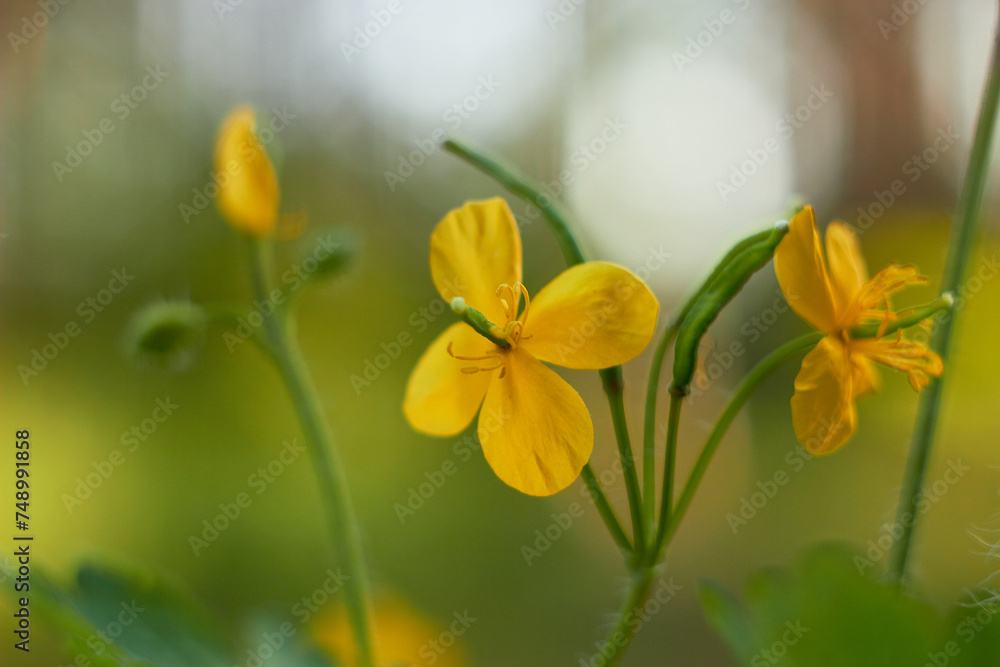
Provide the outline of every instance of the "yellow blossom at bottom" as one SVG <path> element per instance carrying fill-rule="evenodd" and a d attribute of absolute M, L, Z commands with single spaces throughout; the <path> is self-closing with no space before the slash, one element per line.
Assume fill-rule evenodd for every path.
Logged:
<path fill-rule="evenodd" d="M 372 623 L 374 660 L 376 667 L 407 667 L 432 664 L 436 667 L 464 667 L 467 663 L 459 638 L 475 622 L 475 618 L 458 612 L 450 626 L 441 626 L 426 619 L 404 601 L 394 597 L 385 596 L 375 600 Z M 319 617 L 312 625 L 311 632 L 315 641 L 332 655 L 345 667 L 352 667 L 357 664 L 357 650 L 346 608 L 341 606 Z"/>

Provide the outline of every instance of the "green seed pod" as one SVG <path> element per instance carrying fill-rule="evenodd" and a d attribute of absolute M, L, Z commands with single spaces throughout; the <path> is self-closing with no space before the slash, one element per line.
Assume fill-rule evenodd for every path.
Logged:
<path fill-rule="evenodd" d="M 208 319 L 203 307 L 188 301 L 175 300 L 152 303 L 134 313 L 126 329 L 124 340 L 126 352 L 141 365 L 157 365 L 178 371 L 188 365 L 196 348 L 203 340 L 207 326 Z"/>
<path fill-rule="evenodd" d="M 777 246 L 789 230 L 787 221 L 780 221 L 773 229 L 753 235 L 737 244 L 716 268 L 699 292 L 697 297 L 684 317 L 677 335 L 673 368 L 673 381 L 670 389 L 672 393 L 686 395 L 697 364 L 697 354 L 702 337 L 721 311 L 745 285 L 751 276 L 770 261 Z"/>
<path fill-rule="evenodd" d="M 314 259 L 316 263 L 310 274 L 310 279 L 321 279 L 331 277 L 341 273 L 349 266 L 357 252 L 358 241 L 355 235 L 347 231 L 338 230 L 319 238 L 313 245 L 311 250 L 304 255 L 301 261 L 307 271 Z"/>

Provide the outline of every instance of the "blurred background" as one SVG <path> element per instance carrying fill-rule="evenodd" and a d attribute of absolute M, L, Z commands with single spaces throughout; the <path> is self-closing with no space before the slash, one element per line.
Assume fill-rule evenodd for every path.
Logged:
<path fill-rule="evenodd" d="M 452 319 L 439 313 L 427 262 L 429 233 L 446 212 L 468 200 L 503 194 L 496 184 L 435 146 L 452 133 L 506 156 L 572 206 L 591 256 L 642 269 L 662 302 L 661 323 L 734 240 L 777 219 L 797 197 L 815 205 L 821 225 L 838 217 L 857 227 L 872 271 L 891 261 L 918 264 L 931 284 L 903 295 L 900 304 L 926 302 L 935 295 L 988 57 L 996 9 L 988 0 L 935 3 L 853 0 L 660 2 L 500 1 L 6 0 L 0 9 L 0 329 L 3 433 L 32 430 L 34 565 L 65 577 L 84 559 L 113 557 L 168 570 L 226 618 L 241 618 L 258 608 L 283 614 L 323 584 L 332 559 L 312 468 L 304 456 L 283 467 L 231 526 L 195 555 L 192 538 L 300 433 L 278 375 L 252 345 L 228 346 L 214 328 L 187 373 L 137 369 L 123 353 L 122 333 L 133 311 L 157 299 L 237 300 L 251 313 L 246 246 L 209 203 L 214 135 L 231 107 L 251 103 L 272 135 L 263 137 L 280 170 L 284 212 L 308 214 L 308 230 L 278 251 L 282 271 L 339 227 L 363 240 L 350 271 L 300 296 L 303 345 L 343 453 L 376 588 L 417 609 L 432 627 L 446 628 L 457 612 L 477 618 L 446 659 L 481 665 L 575 665 L 604 637 L 627 581 L 619 555 L 579 484 L 545 500 L 526 497 L 505 486 L 462 437 L 440 441 L 411 432 L 400 411 L 405 382 L 421 352 Z M 681 589 L 637 635 L 624 664 L 735 665 L 705 622 L 695 593 L 701 576 L 739 589 L 748 574 L 766 565 L 789 563 L 810 543 L 832 537 L 869 550 L 893 518 L 917 402 L 904 377 L 884 371 L 884 392 L 861 402 L 858 436 L 837 455 L 807 462 L 796 455 L 788 405 L 797 363 L 771 377 L 728 434 L 671 552 L 666 573 Z M 980 541 L 999 528 L 1000 461 L 996 433 L 999 310 L 997 190 L 1000 170 L 994 168 L 966 295 L 929 482 L 941 480 L 950 463 L 969 467 L 956 482 L 940 485 L 921 520 L 915 551 L 915 588 L 943 612 L 995 571 Z M 745 369 L 806 326 L 779 301 L 772 269 L 766 268 L 712 328 L 703 381 L 684 416 L 679 457 L 683 475 Z M 564 372 L 590 406 L 597 438 L 593 462 L 622 512 L 625 486 L 611 468 L 616 447 L 596 373 Z M 521 200 L 508 197 L 523 231 L 526 285 L 536 291 L 564 266 L 554 239 Z M 639 440 L 648 355 L 625 367 L 633 440 Z M 744 526 L 726 518 L 779 470 L 790 479 Z M 576 502 L 584 514 L 530 564 L 522 550 Z M 3 664 L 70 664 L 39 627 L 29 662 L 2 643 Z M 456 470 L 419 505 L 419 488 L 450 462 Z M 14 461 L 5 447 L 0 468 L 8 490 Z M 157 400 L 175 405 L 167 419 L 155 420 Z M 402 332 L 414 343 L 393 349 Z M 746 351 L 726 358 L 734 341 Z"/>

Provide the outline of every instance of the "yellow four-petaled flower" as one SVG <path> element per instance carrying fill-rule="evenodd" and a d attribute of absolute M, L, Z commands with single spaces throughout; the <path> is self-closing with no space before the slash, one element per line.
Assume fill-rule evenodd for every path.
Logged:
<path fill-rule="evenodd" d="M 795 381 L 795 392 L 791 403 L 794 429 L 799 442 L 814 454 L 830 453 L 843 445 L 855 431 L 857 418 L 855 404 L 857 398 L 878 388 L 879 379 L 874 361 L 906 373 L 912 387 L 918 391 L 929 383 L 929 376 L 939 376 L 944 368 L 940 357 L 922 344 L 904 339 L 901 332 L 892 337 L 852 338 L 850 329 L 862 324 L 881 322 L 883 327 L 899 316 L 891 310 L 890 295 L 908 285 L 926 283 L 914 267 L 891 264 L 870 279 L 854 233 L 845 223 L 834 222 L 827 229 L 825 258 L 812 208 L 807 206 L 792 219 L 788 235 L 780 243 L 774 255 L 774 267 L 781 289 L 792 308 L 813 327 L 827 335 L 805 358 Z"/>
<path fill-rule="evenodd" d="M 516 222 L 504 200 L 497 198 L 468 204 L 449 213 L 438 225 L 431 236 L 430 262 L 433 282 L 447 304 L 460 297 L 495 325 L 494 334 L 508 344 L 505 348 L 492 342 L 462 321 L 452 325 L 432 344 L 419 361 L 407 385 L 403 411 L 411 425 L 419 431 L 436 436 L 453 436 L 467 427 L 481 407 L 478 432 L 485 457 L 498 476 L 509 485 L 530 495 L 550 495 L 566 487 L 579 475 L 593 448 L 593 427 L 587 408 L 578 393 L 542 361 L 574 369 L 598 369 L 618 365 L 636 356 L 652 340 L 659 304 L 647 286 L 628 270 L 606 262 L 590 262 L 570 267 L 530 300 L 522 279 L 521 241 Z"/>

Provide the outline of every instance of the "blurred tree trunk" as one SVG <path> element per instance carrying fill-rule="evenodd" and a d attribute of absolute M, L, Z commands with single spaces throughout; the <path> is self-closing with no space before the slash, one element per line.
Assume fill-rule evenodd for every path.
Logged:
<path fill-rule="evenodd" d="M 875 190 L 885 190 L 894 179 L 901 178 L 903 164 L 927 148 L 931 133 L 927 128 L 915 53 L 919 10 L 896 30 L 885 29 L 899 0 L 799 0 L 799 6 L 815 16 L 828 33 L 829 42 L 840 59 L 845 93 L 842 98 L 847 126 L 843 186 L 835 206 L 846 206 L 871 200 Z M 939 170 L 930 169 L 920 178 L 919 187 L 907 193 L 906 204 L 911 205 L 939 201 L 952 195 Z M 808 53 L 810 44 L 796 43 L 796 52 Z M 795 88 L 808 89 L 810 82 L 792 81 Z"/>

